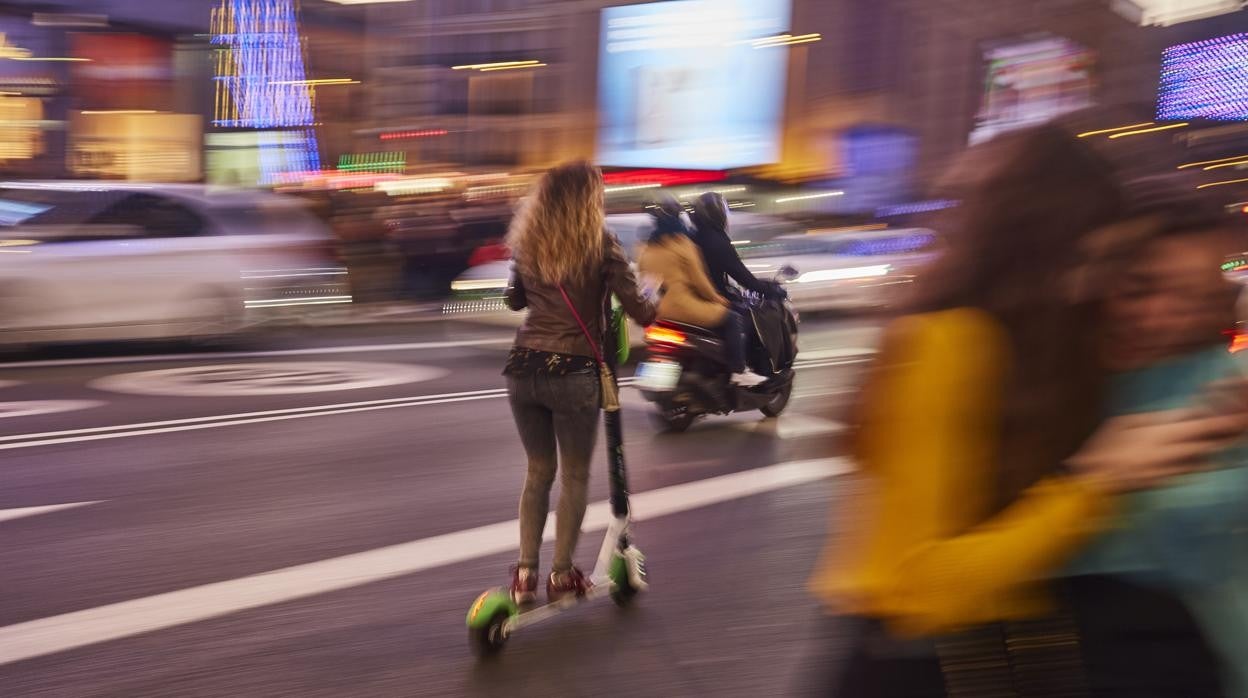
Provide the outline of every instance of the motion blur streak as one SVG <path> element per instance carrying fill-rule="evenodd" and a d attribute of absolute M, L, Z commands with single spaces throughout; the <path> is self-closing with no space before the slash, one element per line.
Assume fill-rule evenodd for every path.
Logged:
<path fill-rule="evenodd" d="M 1111 128 L 1088 131 L 1077 134 L 1077 137 L 1084 138 L 1096 135 L 1112 133 L 1154 125 L 1154 122 L 1145 122 Z"/>
<path fill-rule="evenodd" d="M 511 550 L 518 521 L 508 521 L 236 579 L 37 620 L 0 628 L 0 661 L 1 665 L 262 606 L 307 597 Z M 823 459 L 779 464 L 635 494 L 632 499 L 638 520 L 650 519 L 761 493 L 820 480 L 850 471 L 849 463 L 842 459 Z M 605 529 L 611 518 L 609 502 L 593 503 L 586 513 L 582 530 L 589 532 Z M 545 540 L 553 539 L 553 520 L 544 533 Z"/>
<path fill-rule="evenodd" d="M 30 516 L 34 516 L 81 507 L 88 506 L 100 503 L 97 501 L 86 501 L 51 505 L 24 507 L 9 509 L 0 509 L 0 522 L 7 521 Z"/>
<path fill-rule="evenodd" d="M 978 393 L 953 363 L 990 349 L 992 331 L 968 336 L 934 366 L 891 359 L 926 347 L 908 313 L 971 297 L 1008 330 L 1006 412 L 959 430 L 971 435 L 1000 422 L 1007 472 L 985 502 L 963 487 L 953 505 L 1002 512 L 1048 450 L 1073 445 L 1091 423 L 1040 439 L 1040 408 L 1102 382 L 1075 370 L 1105 347 L 1145 352 L 1152 328 L 1111 341 L 1073 335 L 1044 294 L 1128 266 L 1137 246 L 1079 233 L 1136 210 L 1171 206 L 1139 181 L 1172 181 L 1227 219 L 1226 251 L 1162 256 L 1243 286 L 1248 269 L 1248 0 L 16 0 L 0 7 L 0 629 L 0 696 L 531 696 L 612 694 L 646 696 L 875 695 L 803 683 L 803 657 L 836 671 L 854 623 L 804 583 L 818 559 L 855 547 L 830 519 L 893 467 L 868 463 L 866 443 L 895 449 L 919 491 L 878 509 L 902 518 L 884 537 L 924 534 L 928 477 L 951 471 L 923 439 Z M 518 634 L 491 667 L 471 665 L 463 620 L 481 591 L 512 583 L 510 565 L 535 562 L 539 599 L 552 569 L 591 565 L 602 534 L 573 541 L 581 505 L 607 499 L 626 480 L 646 521 L 628 534 L 655 577 L 627 616 L 587 607 Z M 1222 283 L 1175 317 L 1217 316 L 1220 360 L 1248 361 L 1246 324 L 1211 308 L 1239 290 Z M 597 404 L 590 375 L 598 352 L 618 357 L 620 411 L 592 444 L 583 439 Z M 1156 271 L 1137 284 L 1091 283 L 1085 288 L 1158 308 L 1178 276 Z M 539 547 L 536 524 L 518 542 L 515 517 L 534 523 L 548 486 L 563 540 Z M 603 279 L 631 322 L 594 341 Z M 917 572 L 897 580 L 899 615 L 941 590 Z M 641 262 L 668 242 L 679 248 L 683 281 Z M 1082 394 L 1054 414 L 1071 420 L 1109 408 Z M 1095 301 L 1076 325 L 1109 333 Z M 952 581 L 965 600 L 979 578 L 964 569 Z M 828 480 L 852 451 L 862 472 Z M 866 437 L 895 408 L 905 421 Z M 587 528 L 601 528 L 605 507 L 592 506 Z M 535 404 L 517 411 L 529 375 Z M 577 322 L 549 286 L 566 288 Z M 1094 259 L 1077 273 L 1050 265 Z M 929 394 L 899 380 L 940 382 Z"/>
<path fill-rule="evenodd" d="M 436 405 L 506 397 L 505 389 L 493 389 L 459 393 L 419 396 L 235 414 L 87 428 L 63 431 L 0 436 L 0 451 L 63 444 L 173 433 L 177 432 L 237 426 L 312 417 L 321 417 L 379 410 Z M 869 362 L 869 357 L 800 362 L 794 366 L 798 370 L 834 367 Z M 618 380 L 621 387 L 628 387 L 634 384 L 635 378 L 630 377 Z"/>
<path fill-rule="evenodd" d="M 16 362 L 0 365 L 0 369 L 7 368 L 30 368 L 127 363 L 144 363 L 178 361 L 200 361 L 206 358 L 219 359 L 317 355 L 403 351 L 427 349 L 458 348 L 507 344 L 512 340 L 502 338 L 461 340 L 401 343 L 344 347 L 337 346 L 282 350 L 239 352 L 219 352 L 208 354 L 157 354 L 134 357 L 114 357 L 37 360 Z"/>

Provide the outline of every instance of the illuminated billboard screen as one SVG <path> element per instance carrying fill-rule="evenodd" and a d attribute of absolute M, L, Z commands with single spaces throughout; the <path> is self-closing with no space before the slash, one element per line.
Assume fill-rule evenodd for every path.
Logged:
<path fill-rule="evenodd" d="M 1203 41 L 1173 46 L 1165 50 L 1162 63 L 1158 110 L 1158 118 L 1162 120 L 1181 120 L 1199 118 L 1218 120 L 1248 120 L 1248 32 Z"/>
<path fill-rule="evenodd" d="M 603 9 L 600 50 L 598 155 L 602 165 L 702 169 L 723 169 L 771 163 L 779 160 L 788 48 L 757 40 L 787 32 L 790 18 L 790 0 L 678 0 Z"/>
<path fill-rule="evenodd" d="M 982 99 L 970 140 L 972 144 L 986 141 L 1001 133 L 1046 122 L 1062 114 L 1093 106 L 1092 52 L 1062 37 L 1040 35 L 1002 42 L 987 48 L 984 53 L 987 66 Z"/>

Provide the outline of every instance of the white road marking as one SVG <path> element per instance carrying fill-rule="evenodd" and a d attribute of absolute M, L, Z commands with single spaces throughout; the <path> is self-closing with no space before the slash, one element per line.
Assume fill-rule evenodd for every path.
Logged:
<path fill-rule="evenodd" d="M 248 424 L 306 417 L 324 416 L 382 409 L 450 403 L 504 397 L 508 393 L 502 388 L 484 390 L 382 399 L 355 402 L 198 417 L 34 433 L 0 436 L 0 450 L 85 441 L 90 441 Z M 628 377 L 619 380 L 621 387 L 630 387 L 635 379 Z"/>
<path fill-rule="evenodd" d="M 619 398 L 622 406 L 650 411 L 654 409 L 653 404 L 641 395 L 640 391 L 630 390 L 621 391 Z"/>
<path fill-rule="evenodd" d="M 281 415 L 295 415 L 303 413 L 367 406 L 418 403 L 446 398 L 499 397 L 506 395 L 505 389 L 495 388 L 486 390 L 381 399 L 353 402 L 218 415 L 139 423 L 134 423 L 4 436 L 0 436 L 0 443 L 30 439 L 37 439 L 132 430 L 141 430 L 149 428 L 223 421 L 228 422 L 235 419 Z"/>
<path fill-rule="evenodd" d="M 868 363 L 874 360 L 869 355 L 856 358 L 831 359 L 808 362 L 797 362 L 794 367 L 795 370 L 800 371 L 805 369 L 835 367 Z"/>
<path fill-rule="evenodd" d="M 214 364 L 111 375 L 89 382 L 87 386 L 100 390 L 130 394 L 190 397 L 234 397 L 303 394 L 377 388 L 432 380 L 449 374 L 448 369 L 408 364 L 346 361 L 327 362 L 323 361 L 305 362 L 289 361 L 227 364 Z"/>
<path fill-rule="evenodd" d="M 802 391 L 795 391 L 793 395 L 793 399 L 803 399 L 838 396 L 858 392 L 859 388 L 837 388 L 837 389 Z"/>
<path fill-rule="evenodd" d="M 0 419 L 41 415 L 80 410 L 96 407 L 107 403 L 94 400 L 33 400 L 25 401 L 0 402 Z"/>
<path fill-rule="evenodd" d="M 0 665 L 214 618 L 223 615 L 348 588 L 513 550 L 517 547 L 518 521 L 512 520 L 253 575 L 0 627 Z M 808 483 L 848 472 L 851 466 L 845 459 L 827 459 L 780 464 L 634 494 L 631 501 L 638 519 L 653 518 Z M 599 502 L 589 506 L 583 528 L 587 532 L 605 529 L 610 518 L 609 503 Z M 550 539 L 553 526 L 548 526 L 546 538 Z"/>
<path fill-rule="evenodd" d="M 89 501 L 47 505 L 5 509 L 0 509 L 0 522 L 21 518 L 49 513 L 101 503 L 101 499 L 96 501 Z"/>
<path fill-rule="evenodd" d="M 189 418 L 185 420 L 169 420 L 189 422 L 181 425 L 123 431 L 94 431 L 94 433 L 72 436 L 45 438 L 37 440 L 0 443 L 0 451 L 60 444 L 96 441 L 243 425 L 312 417 L 327 416 L 369 411 L 497 398 L 506 395 L 504 391 L 487 391 L 486 394 L 457 396 L 440 399 L 408 399 L 404 401 L 337 409 L 297 408 L 309 411 L 283 413 L 277 415 L 209 422 L 218 418 Z M 123 425 L 123 427 L 103 427 L 98 429 L 117 429 L 134 425 Z M 29 438 L 29 434 L 17 438 Z M 15 437 L 0 437 L 1 440 Z M 205 420 L 196 422 L 191 420 Z"/>
<path fill-rule="evenodd" d="M 770 433 L 782 440 L 795 439 L 844 431 L 847 426 L 841 423 L 794 413 L 787 413 L 774 420 L 763 420 L 751 422 L 738 423 L 733 425 L 737 429 L 759 433 Z"/>
<path fill-rule="evenodd" d="M 506 397 L 505 388 L 492 389 L 435 395 L 404 397 L 243 413 L 217 415 L 151 422 L 126 424 L 4 436 L 0 436 L 0 450 L 10 450 L 71 443 L 88 442 L 218 428 L 313 417 L 330 416 L 360 412 L 461 402 Z M 861 359 L 797 365 L 797 370 L 832 367 L 862 362 L 870 359 Z M 635 377 L 626 377 L 619 380 L 621 387 L 629 387 L 635 384 Z M 629 406 L 641 407 L 637 400 L 627 399 Z"/>
<path fill-rule="evenodd" d="M 228 359 L 336 354 L 349 354 L 483 346 L 509 344 L 514 341 L 512 337 L 369 345 L 347 345 L 298 349 L 243 352 L 195 353 L 68 359 L 37 360 L 18 362 L 0 363 L 0 369 L 35 368 L 186 361 L 209 361 Z"/>
<path fill-rule="evenodd" d="M 811 362 L 829 359 L 854 358 L 865 356 L 871 356 L 877 353 L 876 349 L 861 347 L 852 347 L 850 348 L 841 348 L 814 350 L 804 350 L 799 353 L 799 360 L 802 362 Z"/>
<path fill-rule="evenodd" d="M 241 352 L 212 352 L 62 359 L 36 360 L 0 363 L 0 370 L 12 369 L 171 362 L 274 357 L 412 351 L 428 349 L 459 348 L 510 344 L 515 340 L 510 336 L 505 337 L 370 345 L 345 345 L 296 349 Z M 876 350 L 868 348 L 803 351 L 800 355 L 799 363 L 835 358 L 845 358 L 874 355 Z"/>
<path fill-rule="evenodd" d="M 2 389 L 16 386 L 21 384 L 21 381 L 7 380 L 0 380 L 0 389 Z"/>

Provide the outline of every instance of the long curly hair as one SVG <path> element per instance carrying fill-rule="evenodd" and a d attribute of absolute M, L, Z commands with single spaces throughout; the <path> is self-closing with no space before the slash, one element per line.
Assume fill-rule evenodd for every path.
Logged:
<path fill-rule="evenodd" d="M 539 179 L 516 213 L 508 231 L 507 242 L 513 253 L 517 267 L 525 275 L 539 282 L 552 285 L 583 282 L 597 271 L 603 255 L 605 222 L 603 178 L 599 169 L 586 161 L 573 161 L 552 168 Z"/>
<path fill-rule="evenodd" d="M 963 153 L 943 180 L 943 195 L 961 200 L 961 206 L 943 217 L 947 245 L 939 260 L 917 280 L 907 311 L 918 314 L 968 307 L 988 312 L 1004 328 L 1010 356 L 995 437 L 1001 440 L 992 476 L 996 481 L 996 508 L 1004 508 L 1035 482 L 1055 472 L 1091 433 L 1101 419 L 1101 392 L 1106 375 L 1098 354 L 1102 310 L 1097 297 L 1077 301 L 1066 289 L 1074 272 L 1084 267 L 1083 248 L 1099 229 L 1127 218 L 1127 207 L 1115 165 L 1095 151 L 1063 122 L 1005 134 Z M 852 419 L 855 431 L 863 430 L 874 411 L 868 403 L 896 398 L 876 394 L 869 379 Z"/>

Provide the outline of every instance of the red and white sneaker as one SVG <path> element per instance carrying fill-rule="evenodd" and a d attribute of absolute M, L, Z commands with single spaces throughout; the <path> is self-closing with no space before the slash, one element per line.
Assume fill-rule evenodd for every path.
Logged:
<path fill-rule="evenodd" d="M 515 566 L 511 568 L 511 581 L 510 590 L 513 602 L 519 605 L 528 605 L 536 602 L 538 577 L 536 570 L 527 567 Z"/>
<path fill-rule="evenodd" d="M 593 586 L 591 581 L 575 566 L 564 572 L 552 572 L 548 578 L 547 587 L 547 593 L 549 601 L 555 603 L 569 596 L 584 597 Z"/>

